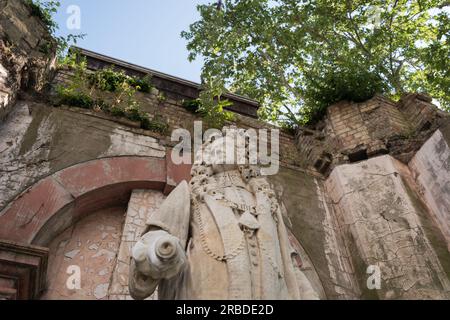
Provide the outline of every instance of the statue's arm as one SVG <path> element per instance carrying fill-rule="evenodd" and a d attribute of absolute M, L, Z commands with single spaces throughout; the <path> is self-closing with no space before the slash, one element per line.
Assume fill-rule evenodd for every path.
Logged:
<path fill-rule="evenodd" d="M 184 181 L 168 196 L 161 206 L 158 211 L 154 213 L 147 223 L 147 228 L 144 234 L 133 248 L 130 266 L 130 276 L 129 285 L 130 293 L 134 299 L 145 299 L 153 293 L 161 280 L 173 278 L 181 272 L 186 265 L 186 258 L 185 249 L 188 238 L 189 225 L 190 219 L 190 195 L 187 183 Z"/>
<path fill-rule="evenodd" d="M 134 300 L 143 300 L 152 295 L 159 284 L 160 280 L 154 279 L 147 275 L 145 275 L 141 272 L 139 270 L 138 264 L 134 258 L 132 257 L 130 267 L 129 288 L 130 294 Z"/>
<path fill-rule="evenodd" d="M 148 227 L 147 231 L 154 230 L 163 230 L 179 239 L 182 247 L 185 248 L 187 243 L 190 223 L 190 193 L 188 183 L 184 180 L 175 188 L 165 200 L 159 209 L 153 214 L 151 216 L 147 222 Z"/>

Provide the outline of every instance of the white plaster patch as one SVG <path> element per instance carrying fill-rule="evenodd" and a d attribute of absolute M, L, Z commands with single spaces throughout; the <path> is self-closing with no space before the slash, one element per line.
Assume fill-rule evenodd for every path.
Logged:
<path fill-rule="evenodd" d="M 104 276 L 108 274 L 108 269 L 104 269 L 98 272 L 99 276 Z"/>
<path fill-rule="evenodd" d="M 97 286 L 94 290 L 94 294 L 95 298 L 99 300 L 103 299 L 107 296 L 109 285 L 108 283 L 104 283 L 106 284 L 101 284 Z"/>
<path fill-rule="evenodd" d="M 126 129 L 116 128 L 110 136 L 111 144 L 109 148 L 102 156 L 125 156 L 129 155 L 142 156 L 149 156 L 163 158 L 165 155 L 165 147 L 161 146 L 155 138 L 150 137 L 133 133 L 125 130 Z"/>
<path fill-rule="evenodd" d="M 96 254 L 91 257 L 94 258 L 98 258 L 104 256 L 106 256 L 109 262 L 112 262 L 114 259 L 116 255 L 116 253 L 112 251 L 104 249 L 100 249 Z"/>
<path fill-rule="evenodd" d="M 100 248 L 99 247 L 97 244 L 93 244 L 87 248 L 90 250 L 96 251 Z"/>
<path fill-rule="evenodd" d="M 5 93 L 0 92 L 0 108 L 4 108 L 3 107 L 8 105 L 10 100 L 10 95 Z"/>
<path fill-rule="evenodd" d="M 4 68 L 2 64 L 0 64 L 0 85 L 2 85 L 6 83 L 6 80 L 8 76 L 8 71 Z"/>
<path fill-rule="evenodd" d="M 64 257 L 65 256 L 67 258 L 72 259 L 76 257 L 80 251 L 81 250 L 75 250 L 65 253 Z"/>

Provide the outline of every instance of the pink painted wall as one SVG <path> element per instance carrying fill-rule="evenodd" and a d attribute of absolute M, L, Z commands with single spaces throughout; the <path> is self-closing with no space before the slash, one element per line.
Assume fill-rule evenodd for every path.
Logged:
<path fill-rule="evenodd" d="M 106 300 L 114 268 L 116 264 L 117 254 L 121 238 L 124 219 L 125 209 L 120 207 L 101 210 L 91 214 L 78 222 L 51 241 L 48 274 L 48 291 L 43 295 L 42 300 Z M 66 284 L 71 276 L 67 271 L 70 266 L 79 266 L 81 273 L 81 288 L 72 290 Z"/>

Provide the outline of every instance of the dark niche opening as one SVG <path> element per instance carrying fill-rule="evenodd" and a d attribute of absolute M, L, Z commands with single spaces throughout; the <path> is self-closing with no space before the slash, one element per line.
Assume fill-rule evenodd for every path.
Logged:
<path fill-rule="evenodd" d="M 367 160 L 368 158 L 367 150 L 366 149 L 362 149 L 360 150 L 359 150 L 349 154 L 348 156 L 351 163 Z"/>

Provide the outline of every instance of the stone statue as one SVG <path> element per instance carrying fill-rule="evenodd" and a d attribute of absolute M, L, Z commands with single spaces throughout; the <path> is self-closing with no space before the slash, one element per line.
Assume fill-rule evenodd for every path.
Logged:
<path fill-rule="evenodd" d="M 145 233 L 132 250 L 129 285 L 131 294 L 134 299 L 144 299 L 152 295 L 158 286 L 158 299 L 247 300 L 318 299 L 318 296 L 296 262 L 295 253 L 290 243 L 277 198 L 266 179 L 260 175 L 259 166 L 224 164 L 214 161 L 196 160 L 192 169 L 192 179 L 190 183 L 182 182 L 167 198 L 157 213 L 150 217 Z M 213 155 L 216 160 L 223 157 L 223 147 L 235 142 L 227 135 L 205 145 L 203 154 Z"/>

